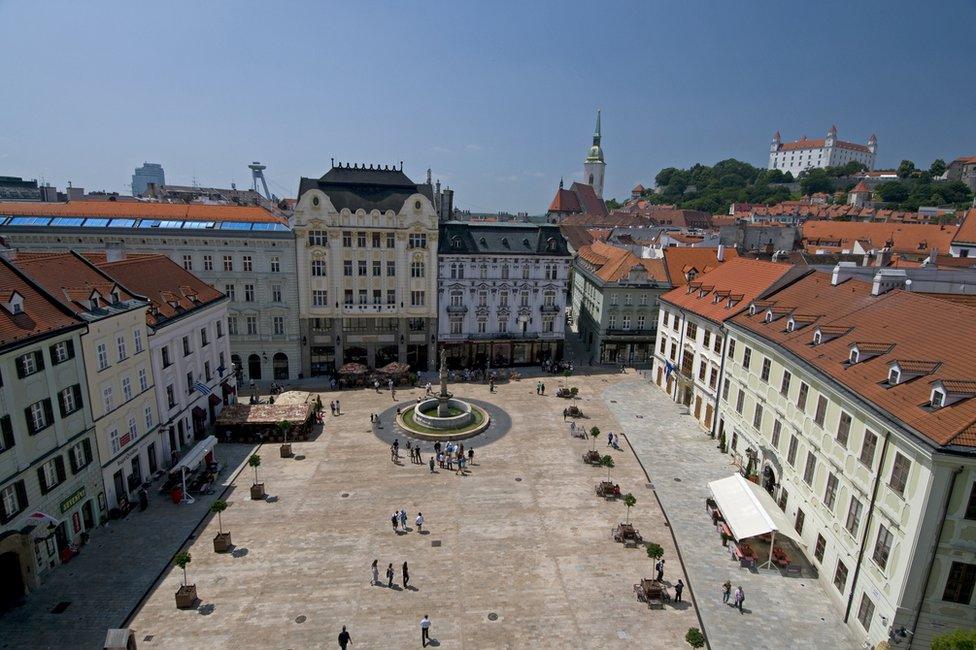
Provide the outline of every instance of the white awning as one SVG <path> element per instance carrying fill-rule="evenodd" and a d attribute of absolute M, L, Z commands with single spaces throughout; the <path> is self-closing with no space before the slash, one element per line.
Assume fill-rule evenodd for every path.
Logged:
<path fill-rule="evenodd" d="M 184 469 L 191 470 L 196 467 L 215 446 L 218 440 L 213 436 L 209 436 L 198 443 L 175 465 L 170 469 L 170 473 L 174 473 L 179 472 Z"/>
<path fill-rule="evenodd" d="M 748 481 L 739 474 L 735 474 L 726 478 L 710 482 L 708 486 L 735 540 L 740 540 L 777 531 L 777 526 L 758 498 Z"/>

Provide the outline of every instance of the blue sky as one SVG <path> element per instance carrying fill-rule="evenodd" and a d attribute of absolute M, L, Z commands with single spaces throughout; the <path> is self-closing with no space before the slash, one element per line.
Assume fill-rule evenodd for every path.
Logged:
<path fill-rule="evenodd" d="M 602 107 L 608 196 L 625 197 L 636 181 L 648 185 L 658 169 L 735 157 L 762 166 L 773 131 L 780 130 L 784 138 L 819 137 L 835 122 L 841 138 L 863 143 L 873 131 L 879 137 L 879 165 L 891 166 L 906 157 L 926 166 L 934 159 L 976 154 L 972 42 L 976 26 L 976 2 L 867 2 L 407 2 L 16 2 L 0 0 L 0 39 L 6 59 L 0 97 L 0 174 L 42 178 L 62 188 L 67 184 L 126 192 L 132 169 L 146 160 L 163 163 L 170 184 L 248 185 L 250 160 L 265 161 L 273 193 L 294 197 L 300 177 L 324 174 L 331 160 L 405 164 L 405 170 L 419 182 L 427 168 L 456 190 L 456 204 L 465 209 L 544 212 L 560 178 L 579 179 L 597 108 Z"/>

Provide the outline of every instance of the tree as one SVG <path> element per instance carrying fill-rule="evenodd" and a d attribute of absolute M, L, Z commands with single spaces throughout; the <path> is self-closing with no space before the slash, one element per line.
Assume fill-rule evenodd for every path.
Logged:
<path fill-rule="evenodd" d="M 178 552 L 173 560 L 173 564 L 183 570 L 183 586 L 187 586 L 187 575 L 186 568 L 192 559 L 190 553 L 186 551 Z"/>
<path fill-rule="evenodd" d="M 606 206 L 609 211 L 620 209 L 623 205 L 614 198 L 612 198 L 605 201 Z"/>
<path fill-rule="evenodd" d="M 908 160 L 902 160 L 897 169 L 897 176 L 902 179 L 909 178 L 916 170 L 916 166 L 912 161 Z"/>
<path fill-rule="evenodd" d="M 703 633 L 697 628 L 692 627 L 688 629 L 685 638 L 686 642 L 693 648 L 702 648 L 705 644 L 705 639 Z"/>
<path fill-rule="evenodd" d="M 210 511 L 217 514 L 218 518 L 218 533 L 222 535 L 222 528 L 221 513 L 226 509 L 228 504 L 224 501 L 218 499 L 212 503 L 210 507 Z"/>
<path fill-rule="evenodd" d="M 590 431 L 590 435 L 593 439 L 593 445 L 592 449 L 595 449 L 596 440 L 599 436 L 601 432 L 599 428 L 595 426 L 593 426 Z"/>
<path fill-rule="evenodd" d="M 636 504 L 637 500 L 635 496 L 631 493 L 627 493 L 623 499 L 624 504 L 627 508 L 627 514 L 626 523 L 630 524 L 629 523 L 629 513 L 631 508 Z"/>
<path fill-rule="evenodd" d="M 277 423 L 277 427 L 283 436 L 283 442 L 287 444 L 287 438 L 290 431 L 292 427 L 292 423 L 286 420 L 282 420 Z"/>
<path fill-rule="evenodd" d="M 663 555 L 664 551 L 662 547 L 658 544 L 653 542 L 647 544 L 646 548 L 646 552 L 649 558 L 655 562 L 660 559 Z"/>
<path fill-rule="evenodd" d="M 681 171 L 673 167 L 668 167 L 661 170 L 655 177 L 655 184 L 659 187 L 664 187 L 668 185 L 675 174 Z"/>
<path fill-rule="evenodd" d="M 254 470 L 255 479 L 254 481 L 255 485 L 258 484 L 258 476 L 257 469 L 261 463 L 261 459 L 259 455 L 255 454 L 249 458 L 248 463 Z"/>
<path fill-rule="evenodd" d="M 819 192 L 831 192 L 833 189 L 833 182 L 824 169 L 812 169 L 804 173 L 805 175 L 801 178 L 800 183 L 801 190 L 804 195 L 808 195 Z"/>
<path fill-rule="evenodd" d="M 938 636 L 932 639 L 931 650 L 973 650 L 976 646 L 976 628 L 958 629 Z"/>
<path fill-rule="evenodd" d="M 932 163 L 929 169 L 929 173 L 934 177 L 941 176 L 947 170 L 947 166 L 946 162 L 942 159 L 935 159 Z"/>
<path fill-rule="evenodd" d="M 610 474 L 611 470 L 614 466 L 613 458 L 609 455 L 603 455 L 600 461 L 600 465 L 608 469 L 608 481 L 610 481 Z"/>
<path fill-rule="evenodd" d="M 909 198 L 909 191 L 905 184 L 898 181 L 887 181 L 879 184 L 874 190 L 882 200 L 887 203 L 899 203 Z"/>

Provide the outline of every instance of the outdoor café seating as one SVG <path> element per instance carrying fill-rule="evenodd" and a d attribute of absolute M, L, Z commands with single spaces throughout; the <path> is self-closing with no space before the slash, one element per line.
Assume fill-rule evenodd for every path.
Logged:
<path fill-rule="evenodd" d="M 620 495 L 620 489 L 618 484 L 615 484 L 609 481 L 603 481 L 595 486 L 596 494 L 607 499 L 619 497 Z"/>
<path fill-rule="evenodd" d="M 583 462 L 593 465 L 600 464 L 601 458 L 599 451 L 593 450 L 589 450 L 582 455 Z"/>
<path fill-rule="evenodd" d="M 627 523 L 620 523 L 612 532 L 613 539 L 617 542 L 639 544 L 643 542 L 642 537 L 639 532 L 634 528 L 633 524 Z"/>
<path fill-rule="evenodd" d="M 639 601 L 648 604 L 649 608 L 658 608 L 663 609 L 665 603 L 671 600 L 670 595 L 664 583 L 650 578 L 643 578 L 640 583 L 633 586 L 634 592 Z"/>

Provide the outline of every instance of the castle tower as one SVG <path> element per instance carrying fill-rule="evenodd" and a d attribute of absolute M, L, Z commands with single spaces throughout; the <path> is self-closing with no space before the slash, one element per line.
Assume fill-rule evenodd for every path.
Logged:
<path fill-rule="evenodd" d="M 604 180 L 605 166 L 604 157 L 601 146 L 601 111 L 598 110 L 597 115 L 596 128 L 593 138 L 593 143 L 584 162 L 584 183 L 591 185 L 599 198 L 603 199 Z"/>

